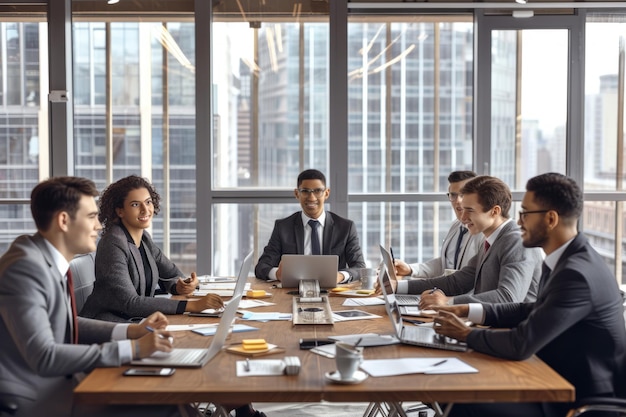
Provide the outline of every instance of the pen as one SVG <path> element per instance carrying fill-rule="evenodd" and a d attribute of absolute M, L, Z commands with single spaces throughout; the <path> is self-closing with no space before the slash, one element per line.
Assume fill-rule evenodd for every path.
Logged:
<path fill-rule="evenodd" d="M 442 360 L 432 365 L 431 366 L 433 367 L 441 365 L 447 362 L 447 359 L 443 359 L 445 360 Z"/>
<path fill-rule="evenodd" d="M 390 246 L 390 252 L 392 260 L 392 264 L 395 265 L 395 257 L 393 251 L 393 250 Z"/>
<path fill-rule="evenodd" d="M 437 287 L 433 287 L 433 289 L 431 290 L 429 294 L 434 294 L 438 289 Z"/>
<path fill-rule="evenodd" d="M 247 373 L 248 372 L 250 371 L 250 363 L 249 358 L 246 358 L 246 363 L 245 361 L 244 368 Z"/>
<path fill-rule="evenodd" d="M 155 329 L 149 326 L 144 327 L 150 332 L 155 332 Z M 168 337 L 169 342 L 172 344 L 174 340 L 172 336 Z M 158 336 L 163 339 L 167 338 L 163 335 L 159 333 Z"/>
<path fill-rule="evenodd" d="M 362 341 L 362 337 L 357 340 L 357 341 L 354 345 L 354 347 L 358 347 L 358 346 Z"/>

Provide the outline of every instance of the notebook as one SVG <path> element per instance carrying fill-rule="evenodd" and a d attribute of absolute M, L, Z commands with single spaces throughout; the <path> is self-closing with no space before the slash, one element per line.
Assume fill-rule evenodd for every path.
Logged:
<path fill-rule="evenodd" d="M 383 264 L 385 265 L 388 275 L 388 278 L 385 289 L 386 289 L 388 294 L 393 294 L 393 290 L 389 282 L 388 279 L 396 280 L 397 282 L 397 278 L 395 274 L 395 268 L 392 257 L 389 251 L 380 244 L 380 249 L 383 260 Z M 395 298 L 399 306 L 418 306 L 420 299 L 420 295 L 408 294 L 395 294 Z M 405 313 L 410 314 L 415 315 L 415 313 Z"/>
<path fill-rule="evenodd" d="M 338 263 L 338 255 L 307 255 L 285 254 L 281 257 L 282 267 L 282 272 L 281 283 L 283 288 L 299 288 L 299 280 L 318 280 L 320 288 L 333 288 L 337 286 Z"/>
<path fill-rule="evenodd" d="M 239 305 L 248 277 L 252 263 L 252 251 L 245 258 L 240 270 L 232 299 L 228 303 L 223 313 L 215 334 L 209 347 L 205 349 L 199 348 L 175 348 L 171 353 L 158 352 L 147 358 L 131 361 L 131 365 L 138 365 L 168 367 L 202 367 L 217 355 L 222 349 L 229 333 Z"/>
<path fill-rule="evenodd" d="M 396 336 L 401 343 L 425 347 L 457 351 L 467 351 L 467 345 L 463 342 L 437 334 L 432 327 L 418 326 L 404 326 L 398 304 L 395 298 L 394 294 L 388 294 L 383 283 L 383 275 L 388 275 L 385 266 L 383 273 L 379 275 L 379 279 L 387 312 L 393 326 Z"/>

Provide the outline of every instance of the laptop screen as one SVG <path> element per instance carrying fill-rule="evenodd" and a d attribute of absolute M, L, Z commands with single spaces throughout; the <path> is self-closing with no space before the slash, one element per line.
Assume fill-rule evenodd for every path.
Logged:
<path fill-rule="evenodd" d="M 386 266 L 383 266 L 379 275 L 379 280 L 381 289 L 385 303 L 386 310 L 394 328 L 396 335 L 400 338 L 402 330 L 402 318 L 397 301 L 395 299 L 391 285 L 389 275 Z"/>

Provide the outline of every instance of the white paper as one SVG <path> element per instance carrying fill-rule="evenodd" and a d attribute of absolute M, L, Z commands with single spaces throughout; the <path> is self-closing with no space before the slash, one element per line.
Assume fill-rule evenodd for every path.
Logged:
<path fill-rule="evenodd" d="M 342 305 L 345 306 L 364 306 L 385 305 L 384 300 L 377 297 L 366 297 L 362 298 L 347 298 Z"/>
<path fill-rule="evenodd" d="M 242 299 L 239 304 L 239 308 L 246 309 L 250 308 L 266 306 L 275 305 L 275 303 L 273 303 L 261 300 L 255 299 Z"/>
<path fill-rule="evenodd" d="M 292 313 L 268 312 L 264 312 L 256 313 L 244 310 L 238 310 L 242 315 L 241 319 L 245 320 L 256 321 L 284 320 L 292 320 Z"/>
<path fill-rule="evenodd" d="M 359 310 L 345 310 L 341 311 L 333 312 L 333 319 L 335 322 L 355 320 L 372 319 L 377 318 L 381 318 L 381 316 L 373 314 Z"/>
<path fill-rule="evenodd" d="M 315 347 L 311 349 L 310 348 L 310 352 L 329 358 L 334 358 L 335 356 L 336 350 L 336 346 L 333 342 L 332 344 L 328 344 L 320 346 Z"/>
<path fill-rule="evenodd" d="M 478 373 L 477 369 L 470 366 L 464 362 L 457 358 L 451 357 L 445 358 L 410 358 L 367 360 L 363 361 L 360 367 L 370 375 L 374 377 L 403 375 L 416 373 L 431 374 L 447 374 Z"/>
<path fill-rule="evenodd" d="M 236 366 L 237 376 L 268 376 L 283 375 L 285 366 L 285 363 L 280 359 L 263 359 L 260 360 L 237 361 Z"/>
<path fill-rule="evenodd" d="M 174 331 L 183 331 L 209 327 L 215 327 L 219 324 L 217 323 L 198 323 L 194 324 L 190 324 L 172 325 L 167 325 L 165 329 L 166 330 L 171 332 Z"/>

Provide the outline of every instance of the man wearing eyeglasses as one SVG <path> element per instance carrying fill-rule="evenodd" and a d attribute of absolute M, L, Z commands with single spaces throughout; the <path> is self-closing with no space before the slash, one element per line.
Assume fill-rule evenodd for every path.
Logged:
<path fill-rule="evenodd" d="M 463 195 L 461 220 L 468 228 L 471 235 L 481 233 L 485 236 L 484 247 L 469 261 L 468 265 L 450 275 L 418 280 L 405 280 L 397 282 L 397 293 L 421 294 L 420 307 L 425 308 L 435 305 L 457 304 L 472 302 L 511 302 L 534 301 L 541 272 L 542 254 L 538 248 L 525 248 L 520 239 L 520 230 L 509 216 L 509 212 L 512 202 L 512 197 L 509 187 L 500 179 L 489 176 L 480 176 L 472 179 L 465 184 L 461 191 Z"/>
<path fill-rule="evenodd" d="M 330 195 L 330 188 L 326 188 L 326 179 L 323 173 L 317 170 L 309 169 L 300 173 L 297 180 L 297 187 L 293 193 L 303 209 L 286 218 L 277 220 L 269 241 L 255 268 L 255 277 L 266 280 L 281 280 L 281 258 L 283 254 L 310 254 L 337 255 L 339 268 L 336 282 L 345 283 L 359 277 L 359 270 L 366 267 L 360 246 L 357 231 L 354 222 L 324 210 L 324 203 Z"/>
<path fill-rule="evenodd" d="M 559 173 L 547 173 L 532 178 L 528 181 L 518 222 L 522 229 L 521 240 L 526 247 L 542 247 L 546 254 L 543 274 L 536 302 L 513 304 L 469 304 L 436 308 L 440 314 L 435 318 L 436 332 L 465 342 L 473 350 L 509 360 L 524 360 L 535 354 L 575 386 L 576 398 L 624 396 L 625 391 L 626 336 L 621 295 L 615 277 L 584 235 L 577 230 L 577 223 L 583 209 L 583 193 L 574 180 Z M 492 404 L 454 404 L 449 417 L 476 416 L 489 417 L 512 416 L 563 417 L 573 403 L 490 403 Z M 468 317 L 472 322 L 492 327 L 469 327 L 458 317 Z"/>
<path fill-rule="evenodd" d="M 448 271 L 460 269 L 467 265 L 470 259 L 482 248 L 484 237 L 482 233 L 473 234 L 469 233 L 467 228 L 461 221 L 462 210 L 460 189 L 470 180 L 478 175 L 472 171 L 454 171 L 448 175 L 449 186 L 447 195 L 457 219 L 452 224 L 442 244 L 440 256 L 423 263 L 408 264 L 399 259 L 394 262 L 397 276 L 409 276 L 417 278 L 425 278 L 441 276 Z"/>

